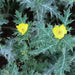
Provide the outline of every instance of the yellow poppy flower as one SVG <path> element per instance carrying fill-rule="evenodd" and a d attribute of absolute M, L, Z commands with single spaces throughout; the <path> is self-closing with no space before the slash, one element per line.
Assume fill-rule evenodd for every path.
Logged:
<path fill-rule="evenodd" d="M 63 23 L 61 26 L 58 26 L 58 25 L 53 28 L 53 33 L 55 36 L 55 38 L 62 39 L 63 38 L 66 33 L 67 35 L 67 31 L 65 26 L 64 25 Z"/>
<path fill-rule="evenodd" d="M 28 28 L 28 24 L 20 23 L 22 24 L 17 25 L 16 27 L 19 32 L 23 35 L 27 32 Z"/>

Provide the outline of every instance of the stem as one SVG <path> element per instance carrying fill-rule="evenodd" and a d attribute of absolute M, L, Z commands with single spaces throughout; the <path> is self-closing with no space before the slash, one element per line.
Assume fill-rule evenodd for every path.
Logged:
<path fill-rule="evenodd" d="M 1 28 L 5 28 L 8 29 L 6 28 L 13 30 L 17 30 L 15 28 L 7 27 L 3 27 Z"/>
<path fill-rule="evenodd" d="M 65 61 L 65 49 L 63 49 L 63 61 L 61 69 L 60 67 L 61 71 L 60 69 L 60 75 L 62 75 L 62 71 L 64 67 Z"/>

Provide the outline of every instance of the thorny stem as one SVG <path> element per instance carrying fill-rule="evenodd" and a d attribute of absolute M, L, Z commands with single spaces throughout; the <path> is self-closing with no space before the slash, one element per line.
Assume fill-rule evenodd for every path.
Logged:
<path fill-rule="evenodd" d="M 60 69 L 60 75 L 62 75 L 62 71 L 64 67 L 65 61 L 65 49 L 63 49 L 63 61 L 61 69 L 60 67 L 61 71 Z"/>

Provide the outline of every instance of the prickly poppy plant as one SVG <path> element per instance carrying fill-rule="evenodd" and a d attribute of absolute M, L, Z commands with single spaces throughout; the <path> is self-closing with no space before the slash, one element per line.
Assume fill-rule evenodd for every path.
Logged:
<path fill-rule="evenodd" d="M 75 9 L 75 4 L 73 1 L 53 0 L 0 0 L 0 36 L 0 61 L 0 75 L 75 75 L 75 48 L 74 50 L 75 44 L 75 40 L 74 25 L 75 13 L 73 9 Z"/>

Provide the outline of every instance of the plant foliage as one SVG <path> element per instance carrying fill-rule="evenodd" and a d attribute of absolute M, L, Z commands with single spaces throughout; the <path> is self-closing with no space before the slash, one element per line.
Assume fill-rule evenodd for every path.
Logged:
<path fill-rule="evenodd" d="M 74 65 L 75 59 L 74 49 L 75 45 L 75 36 L 73 36 L 71 35 L 71 31 L 72 27 L 69 27 L 69 23 L 70 24 L 75 21 L 70 18 L 72 13 L 70 13 L 72 6 L 72 2 L 66 2 L 58 0 L 57 1 L 53 0 L 1 0 L 0 3 L 1 6 L 2 4 L 2 7 L 0 7 L 0 17 L 1 15 L 0 21 L 0 25 L 6 24 L 7 22 L 7 20 L 4 15 L 7 14 L 7 10 L 5 14 L 5 9 L 8 9 L 8 14 L 10 14 L 13 16 L 13 20 L 12 20 L 15 24 L 14 32 L 11 37 L 7 37 L 4 44 L 2 42 L 4 38 L 3 37 L 0 41 L 0 55 L 4 56 L 8 61 L 8 64 L 6 65 L 1 69 L 0 70 L 0 75 L 65 75 L 69 74 L 69 75 L 73 74 L 74 75 L 75 63 Z M 59 27 L 62 23 L 64 25 L 67 31 L 67 34 L 61 39 L 56 39 L 53 33 L 53 29 L 56 25 L 58 23 Z M 27 32 L 23 35 L 20 33 L 16 27 L 18 25 L 22 23 L 27 24 L 28 24 L 28 28 Z M 28 8 L 32 9 L 29 11 L 33 11 L 33 21 L 29 21 L 28 17 L 29 13 L 25 14 L 24 12 L 28 12 L 24 9 L 30 9 Z M 12 7 L 14 3 L 15 6 L 16 7 L 18 2 L 19 4 L 20 2 L 18 10 L 15 11 L 14 16 L 10 11 L 13 11 L 14 7 Z M 61 6 L 62 5 L 64 6 L 63 11 L 60 10 Z M 48 23 L 48 20 L 52 20 L 50 21 Z M 73 72 L 71 74 L 71 69 Z M 74 69 L 72 70 L 72 66 Z M 0 31 L 2 32 L 1 28 Z M 10 6 L 9 8 L 7 7 Z M 1 25 L 0 28 L 2 27 Z M 12 1 L 13 3 L 11 3 Z M 4 4 L 5 3 L 7 4 Z M 5 8 L 6 7 L 8 8 Z M 11 7 L 13 8 L 10 8 Z M 3 15 L 2 13 L 3 12 Z M 50 16 L 47 16 L 48 15 Z"/>

